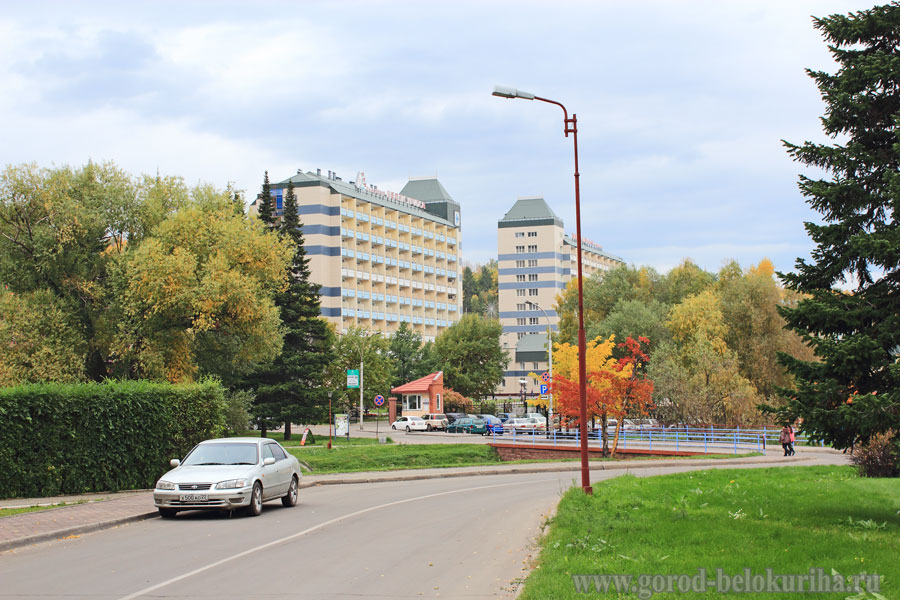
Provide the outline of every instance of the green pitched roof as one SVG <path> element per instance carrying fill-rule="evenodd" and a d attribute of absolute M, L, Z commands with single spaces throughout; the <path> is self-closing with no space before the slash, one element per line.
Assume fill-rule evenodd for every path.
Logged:
<path fill-rule="evenodd" d="M 543 197 L 524 197 L 518 199 L 511 209 L 510 209 L 498 223 L 506 223 L 520 221 L 528 221 L 549 220 L 562 226 L 562 222 L 559 218 L 546 203 Z"/>
<path fill-rule="evenodd" d="M 436 177 L 422 177 L 418 178 L 411 178 L 401 191 L 400 193 L 404 195 L 424 202 L 449 201 L 453 201 L 452 198 Z"/>

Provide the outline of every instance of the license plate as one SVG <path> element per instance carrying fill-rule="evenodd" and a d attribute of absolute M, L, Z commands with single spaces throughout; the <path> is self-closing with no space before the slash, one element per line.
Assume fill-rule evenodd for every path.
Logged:
<path fill-rule="evenodd" d="M 183 502 L 189 502 L 208 501 L 208 494 L 181 494 L 178 499 Z"/>

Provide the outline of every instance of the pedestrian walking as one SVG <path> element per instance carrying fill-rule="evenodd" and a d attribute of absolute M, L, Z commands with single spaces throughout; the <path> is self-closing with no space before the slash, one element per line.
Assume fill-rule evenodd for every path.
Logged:
<path fill-rule="evenodd" d="M 795 440 L 795 433 L 792 426 L 789 424 L 788 429 L 790 430 L 789 437 L 790 441 L 789 448 L 789 455 L 792 456 L 795 454 L 794 446 Z"/>
<path fill-rule="evenodd" d="M 791 442 L 791 429 L 788 425 L 784 425 L 781 431 L 779 440 L 782 445 L 784 452 L 784 456 L 789 456 L 792 451 L 790 446 Z"/>

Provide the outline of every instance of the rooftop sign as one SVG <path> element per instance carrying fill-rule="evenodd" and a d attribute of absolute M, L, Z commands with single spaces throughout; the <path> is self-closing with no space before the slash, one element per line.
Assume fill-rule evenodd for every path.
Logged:
<path fill-rule="evenodd" d="M 373 186 L 368 186 L 364 172 L 360 171 L 357 175 L 354 183 L 357 190 L 361 192 L 366 192 L 382 199 L 409 205 L 424 210 L 427 208 L 425 203 L 398 193 L 380 190 Z"/>

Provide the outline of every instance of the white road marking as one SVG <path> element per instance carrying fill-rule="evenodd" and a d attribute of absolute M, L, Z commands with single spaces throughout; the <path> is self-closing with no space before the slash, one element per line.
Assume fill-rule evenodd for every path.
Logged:
<path fill-rule="evenodd" d="M 324 522 L 304 530 L 216 561 L 207 565 L 143 589 L 121 598 L 119 600 L 133 600 L 139 597 L 206 571 L 256 552 L 308 534 L 335 523 L 377 510 L 406 503 L 452 494 L 493 488 L 524 485 L 556 480 L 556 478 L 539 479 L 522 482 L 498 484 L 453 490 L 400 500 L 356 511 Z"/>

